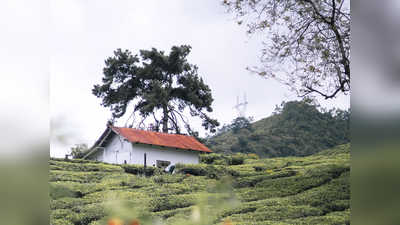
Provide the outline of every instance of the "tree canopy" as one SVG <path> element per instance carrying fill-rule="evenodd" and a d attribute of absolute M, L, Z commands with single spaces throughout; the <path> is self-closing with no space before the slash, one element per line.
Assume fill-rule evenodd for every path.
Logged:
<path fill-rule="evenodd" d="M 79 159 L 83 158 L 87 153 L 89 149 L 86 143 L 79 143 L 75 144 L 75 147 L 71 147 L 71 151 L 70 153 L 74 158 Z"/>
<path fill-rule="evenodd" d="M 283 102 L 276 106 L 275 112 L 269 117 L 255 122 L 251 118 L 247 119 L 242 117 L 235 119 L 232 124 L 226 125 L 219 129 L 216 135 L 209 137 L 205 144 L 216 153 L 232 154 L 233 153 L 254 153 L 262 157 L 307 156 L 332 147 L 350 142 L 350 108 L 347 110 L 338 109 L 334 108 L 329 110 L 321 107 L 313 101 L 304 100 L 300 101 Z"/>
<path fill-rule="evenodd" d="M 289 90 L 294 92 L 300 97 L 315 93 L 328 99 L 334 97 L 341 92 L 347 94 L 350 90 L 350 1 L 342 0 L 235 0 L 231 1 L 223 0 L 222 5 L 226 7 L 227 13 L 235 13 L 235 19 L 239 25 L 247 22 L 248 30 L 246 34 L 250 37 L 255 34 L 265 34 L 272 42 L 263 42 L 262 54 L 260 58 L 262 66 L 246 67 L 250 72 L 266 78 L 271 78 L 285 85 L 289 86 Z"/>
<path fill-rule="evenodd" d="M 171 130 L 176 133 L 181 133 L 181 127 L 179 124 L 179 120 L 183 122 L 185 127 L 190 134 L 197 134 L 190 126 L 187 118 L 183 115 L 183 111 L 188 108 L 191 116 L 197 116 L 201 118 L 203 127 L 211 132 L 215 132 L 215 128 L 219 125 L 218 121 L 209 117 L 205 112 L 212 112 L 211 105 L 213 101 L 210 88 L 204 83 L 202 78 L 198 74 L 198 67 L 188 63 L 186 59 L 192 47 L 185 45 L 181 46 L 172 46 L 169 56 L 153 47 L 151 50 L 140 50 L 140 56 L 131 54 L 129 50 L 122 51 L 121 48 L 114 52 L 114 56 L 108 58 L 105 62 L 106 66 L 103 71 L 104 75 L 102 80 L 103 84 L 94 85 L 92 92 L 95 96 L 102 99 L 102 106 L 111 108 L 112 114 L 112 121 L 123 116 L 126 112 L 128 106 L 131 102 L 135 102 L 134 108 L 134 112 L 138 112 L 142 118 L 141 123 L 148 117 L 152 116 L 154 120 L 153 130 L 158 131 L 162 125 L 162 132 L 168 133 Z M 155 113 L 159 110 L 162 110 L 161 116 Z"/>

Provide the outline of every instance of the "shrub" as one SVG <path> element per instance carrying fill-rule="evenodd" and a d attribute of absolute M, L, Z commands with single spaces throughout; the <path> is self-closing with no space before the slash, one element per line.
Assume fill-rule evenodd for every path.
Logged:
<path fill-rule="evenodd" d="M 129 164 L 122 164 L 121 166 L 124 170 L 127 173 L 135 175 L 142 175 L 144 172 L 144 167 L 143 165 Z M 163 174 L 164 171 L 163 170 L 153 166 L 146 166 L 146 176 L 151 176 Z"/>
<path fill-rule="evenodd" d="M 184 179 L 188 177 L 187 176 L 183 174 L 177 174 L 173 175 L 165 174 L 163 175 L 153 176 L 152 179 L 153 179 L 155 183 L 162 184 L 179 183 Z"/>
<path fill-rule="evenodd" d="M 260 159 L 260 158 L 257 154 L 253 153 L 251 153 L 246 155 L 245 154 L 245 159 Z"/>
<path fill-rule="evenodd" d="M 88 224 L 92 222 L 93 221 L 99 220 L 107 216 L 107 212 L 102 204 L 98 203 L 94 203 L 94 204 L 85 205 L 85 206 L 78 207 L 77 211 L 67 215 L 65 218 L 66 219 L 74 223 L 75 224 Z"/>
<path fill-rule="evenodd" d="M 57 183 L 50 183 L 50 198 L 52 199 L 67 198 L 65 197 L 73 198 L 78 197 L 80 196 L 78 192 L 72 190 L 67 186 L 63 184 Z"/>
<path fill-rule="evenodd" d="M 195 194 L 189 194 L 171 195 L 166 197 L 162 197 L 148 198 L 148 207 L 150 212 L 156 212 L 160 211 L 169 210 L 188 207 L 194 205 L 197 201 L 197 193 L 193 193 Z"/>
<path fill-rule="evenodd" d="M 227 176 L 239 176 L 239 172 L 236 171 L 226 166 L 217 165 L 195 164 L 177 164 L 175 168 L 181 173 L 187 174 L 191 174 L 197 176 L 205 176 L 210 179 L 220 179 Z"/>
<path fill-rule="evenodd" d="M 179 164 L 179 163 L 175 165 L 175 169 L 179 172 L 181 173 L 194 175 L 197 176 L 206 176 L 209 172 L 210 165 L 202 164 Z"/>
<path fill-rule="evenodd" d="M 122 166 L 116 165 L 112 165 L 101 163 L 92 163 L 94 162 L 88 163 L 75 163 L 60 161 L 52 161 L 51 159 L 50 164 L 50 171 L 54 167 L 58 168 L 56 169 L 61 169 L 65 171 L 86 172 L 90 172 L 94 171 L 95 172 L 124 172 L 124 169 L 120 167 Z"/>
<path fill-rule="evenodd" d="M 107 172 L 81 172 L 67 171 L 51 170 L 50 173 L 50 180 L 51 182 L 62 181 L 70 181 L 83 183 L 100 182 L 101 179 L 106 176 L 112 173 Z"/>
<path fill-rule="evenodd" d="M 220 154 L 212 153 L 210 154 L 204 154 L 200 155 L 200 161 L 201 163 L 217 165 L 225 165 L 227 166 L 232 165 L 231 158 L 228 156 L 227 156 Z"/>
<path fill-rule="evenodd" d="M 67 220 L 61 219 L 57 219 L 55 220 L 50 220 L 50 224 L 53 225 L 73 225 L 75 224 Z"/>
<path fill-rule="evenodd" d="M 232 157 L 231 158 L 232 165 L 242 165 L 244 163 L 245 157 L 243 154 L 239 153 L 235 155 L 230 156 Z"/>

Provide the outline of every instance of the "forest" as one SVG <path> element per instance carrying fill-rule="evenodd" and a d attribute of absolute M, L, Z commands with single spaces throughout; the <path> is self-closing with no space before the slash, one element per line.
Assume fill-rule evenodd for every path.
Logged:
<path fill-rule="evenodd" d="M 254 153 L 263 158 L 265 157 L 308 156 L 313 154 L 333 147 L 338 145 L 345 144 L 350 142 L 350 109 L 346 110 L 332 108 L 330 110 L 323 108 L 311 101 L 293 101 L 289 102 L 282 102 L 275 110 L 270 117 L 254 122 L 252 118 L 246 118 L 240 117 L 233 120 L 231 124 L 225 124 L 219 129 L 215 135 L 207 137 L 204 144 L 216 153 L 228 154 L 243 153 Z"/>

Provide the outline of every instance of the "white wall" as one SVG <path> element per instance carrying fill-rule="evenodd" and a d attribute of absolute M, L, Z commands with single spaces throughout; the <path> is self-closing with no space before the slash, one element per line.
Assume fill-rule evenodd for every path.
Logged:
<path fill-rule="evenodd" d="M 99 161 L 103 161 L 103 151 L 104 151 L 103 149 L 99 149 L 97 152 L 90 157 L 91 160 L 95 160 L 97 159 Z"/>
<path fill-rule="evenodd" d="M 110 140 L 105 146 L 105 151 L 104 153 L 103 149 L 98 149 L 98 150 L 95 154 L 90 157 L 91 160 L 95 160 L 97 156 L 97 160 L 109 163 L 116 163 L 123 164 L 125 159 L 129 165 L 130 161 L 130 156 L 132 148 L 132 146 L 130 142 L 124 140 L 123 136 L 119 136 L 119 139 L 117 134 L 114 134 L 112 138 Z"/>
<path fill-rule="evenodd" d="M 142 164 L 143 166 L 144 160 L 144 153 L 146 153 L 147 165 L 152 166 L 153 164 L 156 165 L 156 161 L 159 160 L 165 161 L 169 161 L 173 164 L 182 163 L 193 163 L 198 164 L 198 157 L 199 151 L 191 151 L 183 149 L 178 149 L 166 147 L 156 146 L 152 146 L 144 144 L 137 144 L 133 143 L 132 146 L 133 150 L 132 151 L 132 164 Z"/>

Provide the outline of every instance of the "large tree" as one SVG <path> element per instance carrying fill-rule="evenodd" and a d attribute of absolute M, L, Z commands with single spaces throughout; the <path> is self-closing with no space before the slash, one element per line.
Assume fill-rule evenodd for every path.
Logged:
<path fill-rule="evenodd" d="M 253 34 L 265 34 L 271 42 L 263 42 L 264 47 L 260 58 L 262 66 L 246 67 L 249 71 L 267 78 L 271 78 L 290 87 L 290 91 L 294 92 L 300 97 L 316 93 L 328 99 L 334 97 L 341 92 L 347 94 L 350 90 L 350 0 L 235 0 L 231 1 L 223 0 L 222 5 L 226 7 L 227 13 L 234 13 L 238 24 L 247 24 L 248 28 L 247 34 L 250 38 Z"/>
<path fill-rule="evenodd" d="M 190 134 L 195 134 L 183 113 L 186 108 L 189 109 L 191 116 L 199 116 L 202 120 L 202 125 L 211 132 L 215 132 L 215 128 L 219 125 L 218 121 L 209 117 L 205 112 L 212 112 L 211 105 L 213 101 L 210 88 L 203 82 L 202 78 L 198 76 L 198 67 L 188 63 L 186 58 L 190 52 L 191 47 L 186 45 L 179 46 L 173 46 L 168 56 L 162 51 L 158 51 L 155 47 L 150 50 L 140 50 L 141 61 L 138 55 L 132 55 L 129 50 L 122 51 L 121 48 L 114 52 L 114 56 L 108 58 L 105 62 L 106 66 L 103 71 L 104 75 L 102 80 L 103 84 L 93 86 L 92 93 L 99 98 L 102 98 L 102 106 L 111 108 L 112 114 L 112 121 L 123 116 L 126 112 L 129 103 L 134 102 L 134 112 L 138 112 L 142 118 L 141 123 L 146 118 L 150 116 L 154 119 L 154 129 L 158 131 L 162 124 L 162 131 L 167 133 L 172 130 L 176 133 L 181 133 L 181 127 L 179 124 L 179 120 L 183 121 L 185 127 Z M 161 116 L 155 112 L 161 110 Z"/>

